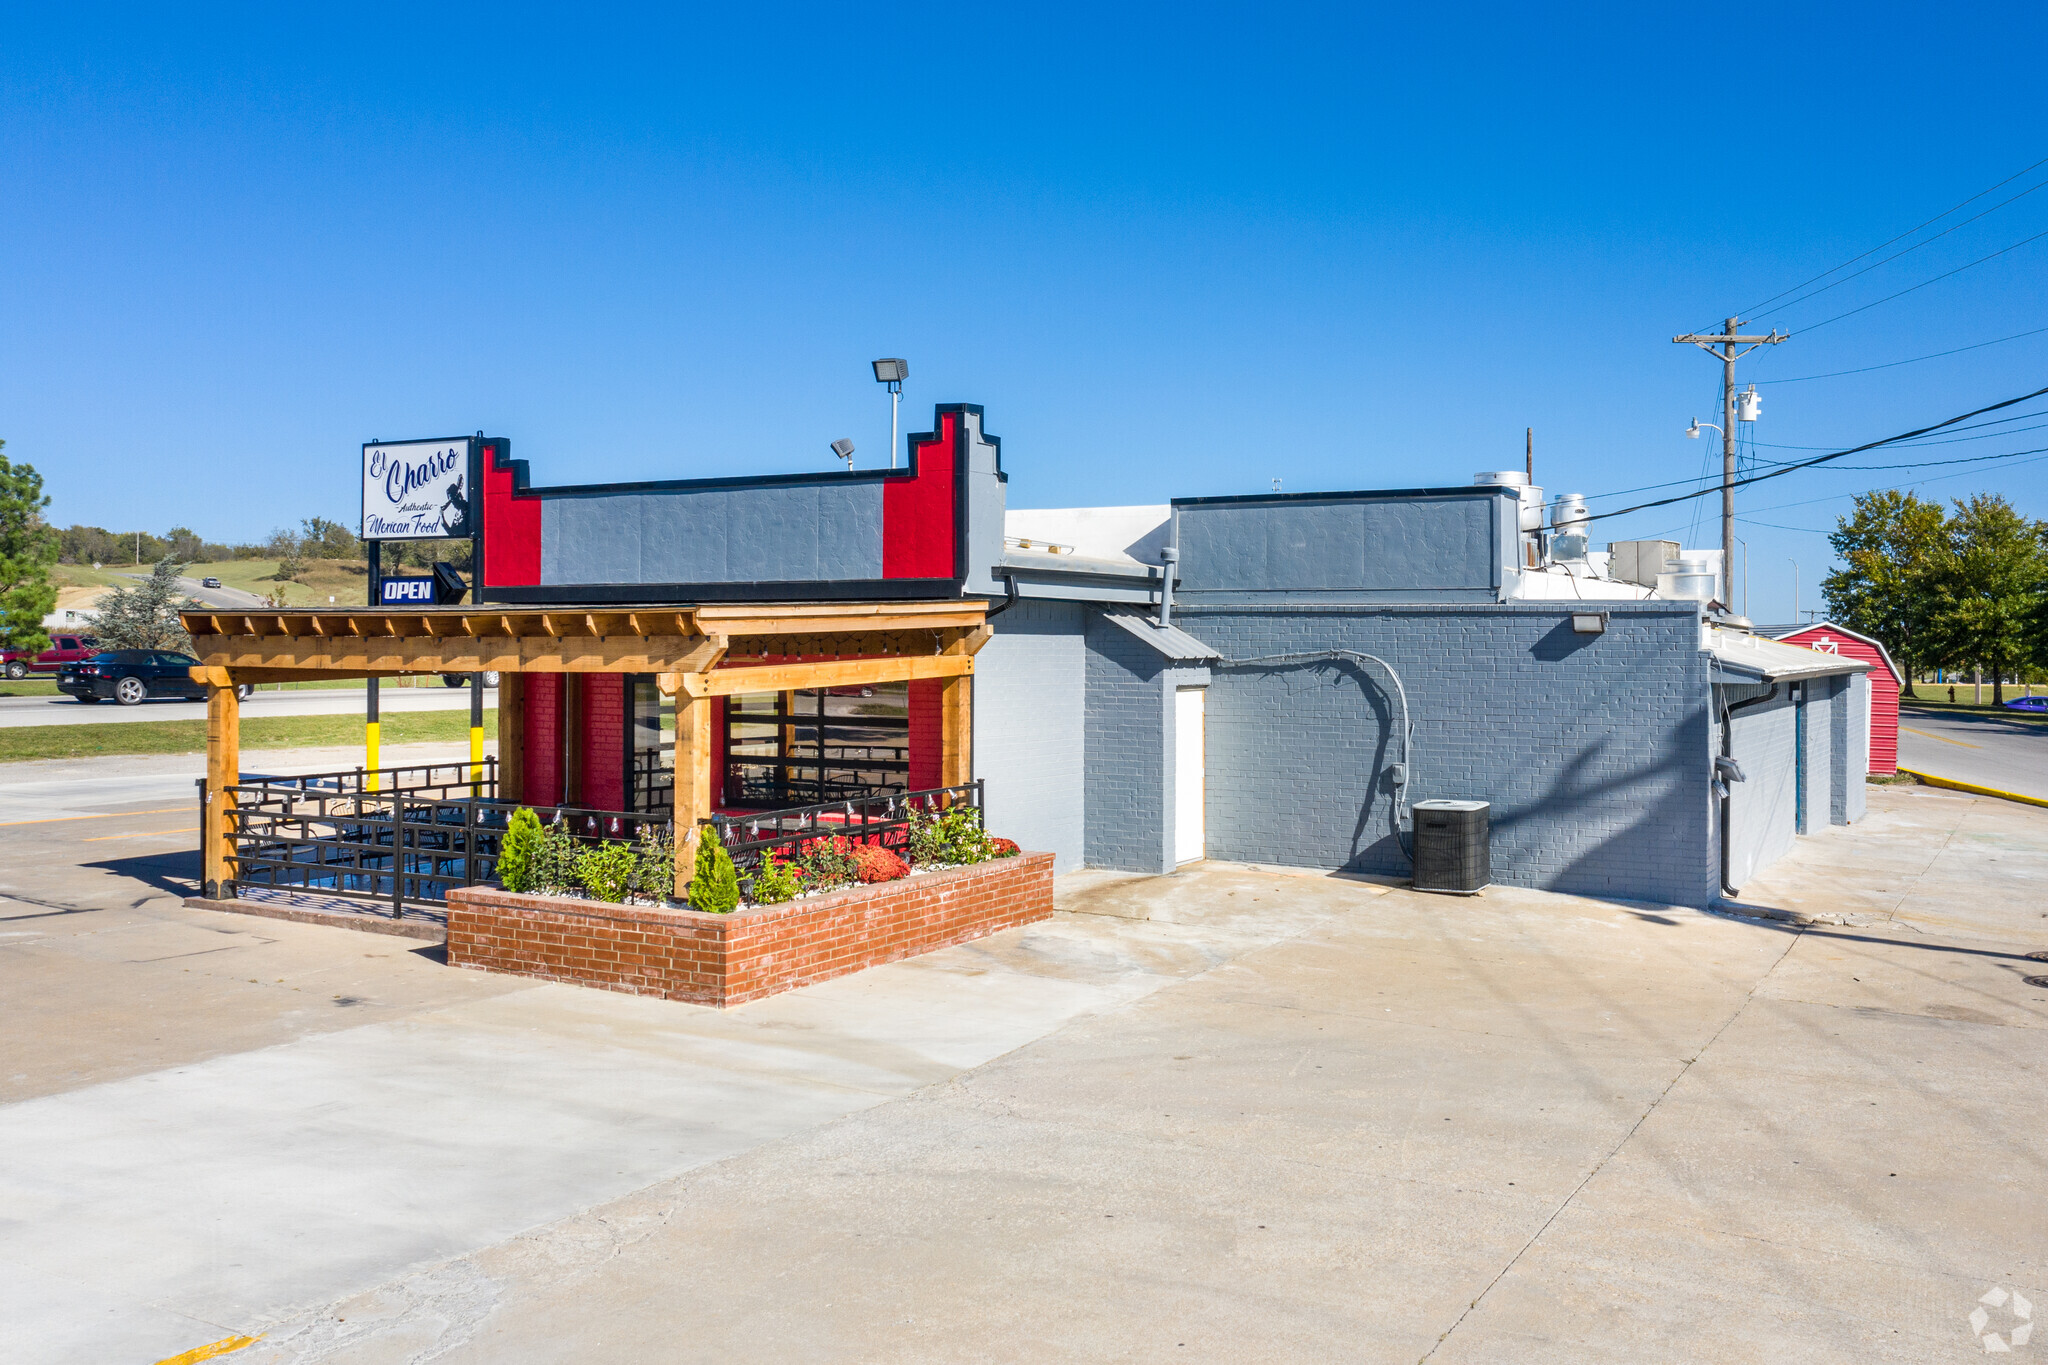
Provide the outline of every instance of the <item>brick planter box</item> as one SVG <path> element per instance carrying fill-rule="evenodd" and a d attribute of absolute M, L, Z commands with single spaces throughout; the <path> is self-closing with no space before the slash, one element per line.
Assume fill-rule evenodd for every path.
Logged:
<path fill-rule="evenodd" d="M 447 896 L 447 960 L 456 965 L 717 1006 L 741 1003 L 1047 918 L 1053 913 L 1053 854 L 1027 852 L 1011 857 L 724 915 L 522 894 L 481 887 L 453 889 Z"/>

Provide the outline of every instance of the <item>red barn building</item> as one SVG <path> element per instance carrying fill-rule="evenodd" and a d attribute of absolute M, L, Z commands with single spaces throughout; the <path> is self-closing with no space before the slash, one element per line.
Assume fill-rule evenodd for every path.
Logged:
<path fill-rule="evenodd" d="M 1758 633 L 1785 643 L 1863 660 L 1873 665 L 1867 676 L 1870 688 L 1868 753 L 1870 773 L 1887 774 L 1895 773 L 1898 747 L 1899 699 L 1904 677 L 1880 642 L 1826 619 L 1801 626 L 1757 627 Z"/>

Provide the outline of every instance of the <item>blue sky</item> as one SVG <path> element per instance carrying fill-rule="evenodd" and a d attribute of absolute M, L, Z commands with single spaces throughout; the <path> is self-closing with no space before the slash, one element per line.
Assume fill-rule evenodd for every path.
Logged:
<path fill-rule="evenodd" d="M 2037 92 L 2048 10 L 1991 3 L 1951 10 L 1865 4 L 1746 10 L 1043 6 L 1013 15 L 894 5 L 589 11 L 122 7 L 11 7 L 1 43 L 0 438 L 48 477 L 57 520 L 250 538 L 316 513 L 353 522 L 358 443 L 484 429 L 509 436 L 546 483 L 828 468 L 828 441 L 850 435 L 863 465 L 885 461 L 888 407 L 865 362 L 907 356 L 906 426 L 919 429 L 936 401 L 984 403 L 1019 507 L 1157 501 L 1176 495 L 1455 483 L 1520 462 L 1524 426 L 1536 427 L 1539 483 L 1589 495 L 1699 475 L 1712 442 L 1683 439 L 1686 419 L 1717 420 L 1718 365 L 1671 341 L 1852 257 L 2048 155 Z M 2048 384 L 2048 332 L 1946 358 L 1811 383 L 1766 382 L 1885 363 L 2048 326 L 2048 238 L 1745 361 L 1766 397 L 1758 441 L 1829 448 L 1885 435 Z M 1917 474 L 1851 471 L 1794 475 L 1746 493 L 1753 616 L 1789 616 L 1793 557 L 1813 606 L 1831 522 L 1852 492 Z M 2047 189 L 1807 302 L 1760 318 L 1794 332 L 2048 229 Z M 2048 517 L 2048 459 L 1919 471 L 1928 495 L 1996 489 Z M 1712 505 L 1600 522 L 1599 539 L 1663 533 L 1714 544 Z M 1929 460 L 2048 446 L 2047 429 L 1927 450 Z M 1936 229 L 2048 177 L 2044 166 Z"/>

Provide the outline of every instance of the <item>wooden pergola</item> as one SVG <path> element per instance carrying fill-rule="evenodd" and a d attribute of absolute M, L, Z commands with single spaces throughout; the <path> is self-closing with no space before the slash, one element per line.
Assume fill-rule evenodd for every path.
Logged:
<path fill-rule="evenodd" d="M 181 616 L 201 663 L 191 673 L 208 688 L 208 755 L 202 837 L 205 883 L 210 889 L 233 876 L 235 816 L 231 798 L 239 775 L 239 684 L 498 671 L 499 791 L 520 788 L 526 672 L 652 674 L 675 713 L 676 892 L 680 896 L 694 868 L 698 821 L 711 813 L 711 698 L 740 694 L 935 679 L 942 680 L 941 786 L 971 781 L 971 679 L 975 655 L 991 634 L 981 600 L 511 610 L 482 607 L 192 611 Z"/>

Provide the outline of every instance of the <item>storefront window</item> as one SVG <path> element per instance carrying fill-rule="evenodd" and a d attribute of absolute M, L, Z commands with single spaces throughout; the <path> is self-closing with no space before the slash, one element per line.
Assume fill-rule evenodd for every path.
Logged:
<path fill-rule="evenodd" d="M 833 689 L 739 695 L 726 698 L 723 798 L 727 807 L 776 808 L 816 804 L 908 790 L 908 688 L 903 682 Z"/>
<path fill-rule="evenodd" d="M 635 675 L 628 678 L 630 706 L 626 733 L 627 809 L 638 812 L 660 812 L 673 810 L 674 712 L 665 704 L 651 675 Z"/>

